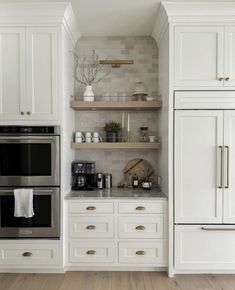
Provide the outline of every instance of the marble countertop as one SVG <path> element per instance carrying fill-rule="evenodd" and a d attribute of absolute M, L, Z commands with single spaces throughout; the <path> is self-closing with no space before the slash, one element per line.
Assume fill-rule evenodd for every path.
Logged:
<path fill-rule="evenodd" d="M 89 191 L 72 191 L 68 193 L 65 197 L 65 200 L 88 199 L 156 199 L 167 199 L 167 196 L 163 193 L 157 189 L 144 190 L 142 189 L 135 189 L 111 188 L 113 189 L 108 189 Z"/>

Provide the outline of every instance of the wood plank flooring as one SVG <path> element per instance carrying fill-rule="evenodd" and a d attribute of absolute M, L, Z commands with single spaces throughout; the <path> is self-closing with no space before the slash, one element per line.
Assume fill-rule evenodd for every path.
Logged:
<path fill-rule="evenodd" d="M 160 272 L 68 272 L 65 274 L 0 274 L 0 290 L 80 290 L 213 290 L 235 290 L 235 275 L 177 275 L 172 279 L 167 277 L 166 273 Z"/>

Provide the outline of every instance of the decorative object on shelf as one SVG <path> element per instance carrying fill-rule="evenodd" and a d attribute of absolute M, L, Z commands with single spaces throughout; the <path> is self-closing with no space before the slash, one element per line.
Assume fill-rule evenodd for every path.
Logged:
<path fill-rule="evenodd" d="M 94 100 L 94 94 L 91 86 L 99 82 L 109 74 L 109 71 L 105 73 L 101 74 L 103 67 L 103 65 L 99 63 L 99 58 L 94 49 L 90 55 L 80 55 L 75 52 L 73 52 L 74 58 L 74 62 L 73 75 L 75 80 L 85 86 L 85 92 L 84 90 L 83 100 L 89 102 L 93 102 Z"/>
<path fill-rule="evenodd" d="M 142 182 L 142 188 L 146 190 L 150 190 L 152 186 L 152 182 L 148 180 L 149 181 L 146 180 Z"/>
<path fill-rule="evenodd" d="M 98 132 L 94 132 L 93 135 L 93 143 L 98 143 L 102 142 L 102 139 Z"/>
<path fill-rule="evenodd" d="M 148 128 L 149 127 L 141 127 L 139 128 L 140 134 L 140 141 L 143 142 L 148 142 L 149 135 Z"/>
<path fill-rule="evenodd" d="M 119 134 L 118 134 L 121 129 L 121 124 L 115 121 L 110 121 L 105 124 L 104 130 L 106 133 L 106 142 L 113 142 L 111 143 L 119 142 Z"/>
<path fill-rule="evenodd" d="M 83 143 L 85 140 L 84 136 L 83 136 L 82 132 L 77 131 L 76 133 L 75 131 L 75 142 L 78 143 Z"/>
<path fill-rule="evenodd" d="M 92 143 L 93 142 L 93 138 L 91 132 L 86 132 L 85 135 L 85 142 L 88 143 Z"/>
<path fill-rule="evenodd" d="M 156 136 L 149 136 L 149 141 L 150 143 L 154 143 L 156 139 Z"/>
<path fill-rule="evenodd" d="M 136 99 L 137 100 L 141 101 L 146 100 L 146 96 L 148 95 L 147 91 L 147 87 L 145 83 L 141 81 L 139 81 L 135 83 L 135 90 L 133 94 L 132 94 Z"/>
<path fill-rule="evenodd" d="M 103 65 L 111 65 L 113 69 L 114 68 L 120 68 L 121 65 L 134 64 L 134 60 L 100 60 L 99 63 Z"/>
<path fill-rule="evenodd" d="M 138 177 L 139 183 L 141 183 L 146 180 L 148 180 L 154 175 L 154 171 L 152 166 L 147 160 L 143 159 L 134 159 L 130 161 L 129 161 L 125 167 L 124 170 L 124 180 L 120 182 L 119 186 L 122 187 L 128 187 L 130 178 L 130 173 L 132 177 L 135 175 Z"/>

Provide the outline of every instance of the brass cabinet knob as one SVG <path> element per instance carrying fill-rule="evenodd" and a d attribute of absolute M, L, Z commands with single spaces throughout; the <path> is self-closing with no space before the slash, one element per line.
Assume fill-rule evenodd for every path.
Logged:
<path fill-rule="evenodd" d="M 219 77 L 218 80 L 221 81 L 225 79 L 223 77 Z"/>
<path fill-rule="evenodd" d="M 226 76 L 225 81 L 227 81 L 231 78 L 227 77 Z"/>
<path fill-rule="evenodd" d="M 94 206 L 88 206 L 86 209 L 86 210 L 91 211 L 92 211 L 96 210 L 96 207 Z"/>
<path fill-rule="evenodd" d="M 30 115 L 32 113 L 28 111 L 27 114 L 28 115 Z"/>
<path fill-rule="evenodd" d="M 145 209 L 145 207 L 141 206 L 137 206 L 136 209 L 138 211 L 144 211 Z"/>
<path fill-rule="evenodd" d="M 30 252 L 25 252 L 21 255 L 24 257 L 31 257 L 33 254 Z"/>
<path fill-rule="evenodd" d="M 141 225 L 137 226 L 136 225 L 136 230 L 145 230 L 145 226 Z"/>
<path fill-rule="evenodd" d="M 96 253 L 96 251 L 94 250 L 89 250 L 85 253 L 88 255 L 95 255 Z"/>
<path fill-rule="evenodd" d="M 96 226 L 94 225 L 88 225 L 86 228 L 86 229 L 91 230 L 95 230 L 96 228 Z"/>
<path fill-rule="evenodd" d="M 146 254 L 145 251 L 141 250 L 137 250 L 139 251 L 136 251 L 136 255 L 142 256 Z"/>
<path fill-rule="evenodd" d="M 24 112 L 20 112 L 21 115 L 24 115 Z"/>

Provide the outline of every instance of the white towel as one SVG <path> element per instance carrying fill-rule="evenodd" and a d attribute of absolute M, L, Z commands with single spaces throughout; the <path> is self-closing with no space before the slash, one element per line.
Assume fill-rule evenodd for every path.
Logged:
<path fill-rule="evenodd" d="M 14 211 L 14 216 L 17 217 L 21 217 L 30 218 L 34 216 L 33 203 L 33 189 L 14 189 L 15 206 Z"/>

